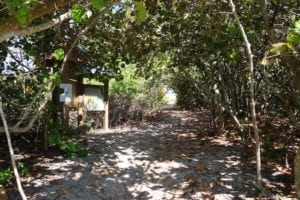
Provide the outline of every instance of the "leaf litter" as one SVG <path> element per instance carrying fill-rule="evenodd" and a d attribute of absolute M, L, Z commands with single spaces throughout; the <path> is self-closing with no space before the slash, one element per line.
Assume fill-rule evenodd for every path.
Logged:
<path fill-rule="evenodd" d="M 147 121 L 135 127 L 111 129 L 107 131 L 101 130 L 94 130 L 83 136 L 87 144 L 87 148 L 95 150 L 87 158 L 69 158 L 60 156 L 44 157 L 36 161 L 37 172 L 23 181 L 25 191 L 29 199 L 37 200 L 48 199 L 62 199 L 66 200 L 83 199 L 95 200 L 102 199 L 126 200 L 133 199 L 151 199 L 155 200 L 166 199 L 174 200 L 187 199 L 255 199 L 260 196 L 254 184 L 255 178 L 255 167 L 252 156 L 252 150 L 233 139 L 222 136 L 209 137 L 206 132 L 210 127 L 205 113 L 201 112 L 167 110 L 156 114 L 158 120 Z M 274 181 L 272 175 L 291 175 L 291 170 L 270 162 L 264 163 L 263 180 L 266 190 L 263 194 L 265 199 L 288 199 L 292 193 L 287 193 L 281 188 L 285 187 L 284 183 Z"/>

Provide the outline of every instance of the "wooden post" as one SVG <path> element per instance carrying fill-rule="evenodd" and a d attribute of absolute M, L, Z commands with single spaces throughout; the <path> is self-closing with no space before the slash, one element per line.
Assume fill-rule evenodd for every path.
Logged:
<path fill-rule="evenodd" d="M 69 108 L 67 104 L 68 104 L 68 102 L 64 102 L 63 107 L 63 123 L 67 126 L 69 126 Z"/>
<path fill-rule="evenodd" d="M 77 81 L 78 81 L 77 84 L 76 93 L 77 91 L 77 98 L 78 114 L 78 126 L 79 126 L 83 125 L 84 103 L 84 93 L 83 82 L 83 78 L 82 76 L 78 76 Z"/>
<path fill-rule="evenodd" d="M 109 79 L 105 79 L 104 82 L 104 91 L 103 89 L 104 93 L 103 95 L 104 99 L 104 114 L 103 127 L 105 130 L 109 129 L 109 95 L 108 97 L 109 93 Z"/>

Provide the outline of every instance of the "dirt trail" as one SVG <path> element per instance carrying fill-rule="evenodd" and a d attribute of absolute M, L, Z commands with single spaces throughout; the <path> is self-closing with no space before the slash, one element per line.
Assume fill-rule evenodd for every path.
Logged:
<path fill-rule="evenodd" d="M 97 200 L 101 199 L 110 200 L 153 199 L 157 200 L 166 199 L 223 199 L 244 199 L 256 195 L 254 190 L 255 170 L 252 165 L 243 164 L 243 150 L 223 138 L 209 138 L 199 134 L 204 132 L 202 124 L 209 121 L 199 113 L 184 111 L 164 111 L 156 120 L 134 128 L 122 129 L 114 129 L 106 131 L 93 131 L 86 136 L 86 142 L 91 154 L 85 158 L 65 158 L 61 156 L 53 158 L 46 158 L 36 163 L 43 172 L 23 181 L 25 190 L 30 199 L 45 200 L 59 199 L 64 200 L 73 200 L 80 199 Z"/>

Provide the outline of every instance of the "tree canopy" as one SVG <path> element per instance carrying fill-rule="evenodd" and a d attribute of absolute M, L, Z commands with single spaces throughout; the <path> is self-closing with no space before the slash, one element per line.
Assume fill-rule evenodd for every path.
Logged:
<path fill-rule="evenodd" d="M 188 109 L 201 108 L 208 109 L 212 115 L 214 128 L 220 133 L 224 133 L 227 125 L 232 121 L 236 124 L 243 139 L 247 140 L 242 122 L 249 122 L 250 118 L 255 125 L 256 118 L 264 115 L 288 117 L 293 126 L 298 126 L 300 102 L 300 57 L 300 2 L 296 0 L 285 1 L 277 0 L 216 1 L 206 0 L 181 1 L 155 0 L 134 1 L 128 0 L 123 1 L 101 0 L 84 1 L 64 0 L 2 0 L 0 4 L 0 55 L 2 76 L 0 78 L 0 94 L 12 132 L 27 132 L 42 113 L 45 113 L 55 87 L 60 83 L 64 65 L 75 47 L 84 54 L 86 64 L 93 66 L 98 70 L 116 74 L 115 79 L 130 84 L 142 77 L 152 86 L 159 88 L 158 97 L 163 89 L 153 83 L 155 81 L 174 90 L 177 95 L 177 106 Z M 124 90 L 125 85 L 114 83 L 115 95 Z M 128 80 L 126 69 L 136 76 Z M 255 144 L 260 144 L 259 137 Z M 150 91 L 149 85 L 144 87 Z M 142 90 L 135 85 L 136 90 Z M 18 114 L 24 112 L 24 117 Z M 131 95 L 137 95 L 134 91 Z M 15 77 L 13 82 L 11 76 Z"/>

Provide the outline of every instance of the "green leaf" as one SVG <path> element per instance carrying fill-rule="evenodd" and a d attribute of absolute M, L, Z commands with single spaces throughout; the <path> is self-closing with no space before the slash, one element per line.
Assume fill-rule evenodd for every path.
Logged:
<path fill-rule="evenodd" d="M 135 16 L 138 23 L 140 23 L 145 20 L 147 19 L 147 13 L 146 8 L 143 2 L 137 1 L 133 3 L 135 4 Z"/>
<path fill-rule="evenodd" d="M 68 141 L 67 143 L 66 141 L 66 149 L 72 152 L 76 152 L 79 148 L 79 145 L 76 143 Z"/>
<path fill-rule="evenodd" d="M 24 166 L 26 165 L 22 162 L 18 162 L 17 165 L 18 170 L 20 171 L 20 175 L 22 176 L 26 176 L 29 172 L 29 170 Z"/>
<path fill-rule="evenodd" d="M 53 145 L 57 145 L 60 144 L 61 140 L 61 136 L 57 133 L 50 133 L 48 136 L 48 140 L 49 144 Z"/>
<path fill-rule="evenodd" d="M 287 45 L 287 47 L 293 51 L 296 51 L 296 49 L 294 45 L 290 42 L 288 42 Z"/>
<path fill-rule="evenodd" d="M 238 35 L 240 32 L 239 28 L 238 28 L 234 26 L 229 26 L 228 29 L 228 33 L 231 35 Z"/>
<path fill-rule="evenodd" d="M 13 176 L 13 172 L 11 168 L 6 168 L 8 169 L 1 170 L 0 173 L 0 188 L 3 187 L 5 187 L 10 183 Z"/>
<path fill-rule="evenodd" d="M 132 11 L 129 7 L 126 11 L 125 16 L 126 14 L 126 17 L 132 21 L 134 21 L 134 16 Z"/>
<path fill-rule="evenodd" d="M 61 84 L 62 80 L 61 79 L 61 72 L 55 72 L 55 73 L 50 76 L 50 77 L 54 82 L 55 85 L 57 85 Z"/>
<path fill-rule="evenodd" d="M 75 4 L 72 6 L 71 17 L 75 22 L 85 24 L 83 23 L 87 23 L 88 20 L 91 15 L 91 11 L 90 11 L 81 5 L 77 4 Z"/>
<path fill-rule="evenodd" d="M 300 20 L 296 21 L 294 25 L 296 27 L 294 28 L 299 28 L 300 30 Z"/>
<path fill-rule="evenodd" d="M 3 1 L 6 5 L 8 9 L 10 12 L 14 12 L 19 5 L 21 4 L 21 0 L 3 0 Z"/>
<path fill-rule="evenodd" d="M 99 10 L 100 10 L 106 6 L 109 2 L 109 0 L 92 0 L 92 3 L 93 7 Z"/>
<path fill-rule="evenodd" d="M 293 28 L 295 29 L 291 29 L 293 30 L 295 34 L 300 35 L 300 28 Z"/>
<path fill-rule="evenodd" d="M 230 57 L 228 58 L 235 59 L 238 57 L 238 51 L 234 49 L 232 49 L 229 53 L 228 55 Z"/>
<path fill-rule="evenodd" d="M 295 28 L 292 29 L 292 33 L 293 32 L 296 34 L 300 35 L 300 20 L 296 21 L 294 24 Z"/>
<path fill-rule="evenodd" d="M 292 32 L 290 33 L 289 33 L 287 37 L 287 41 L 295 43 L 300 43 L 300 34 L 294 33 L 296 32 Z"/>
<path fill-rule="evenodd" d="M 24 25 L 28 23 L 33 19 L 30 18 L 32 18 L 29 11 L 29 5 L 26 4 L 22 4 L 17 11 L 16 15 L 17 19 L 20 24 Z"/>
<path fill-rule="evenodd" d="M 65 55 L 64 54 L 64 50 L 60 48 L 61 49 L 56 49 L 53 54 L 53 56 L 56 58 L 54 59 L 61 61 L 59 60 L 63 60 Z"/>
<path fill-rule="evenodd" d="M 278 43 L 272 44 L 272 49 L 270 49 L 270 53 L 275 54 L 280 54 L 286 52 L 288 49 L 287 43 L 282 42 Z"/>

